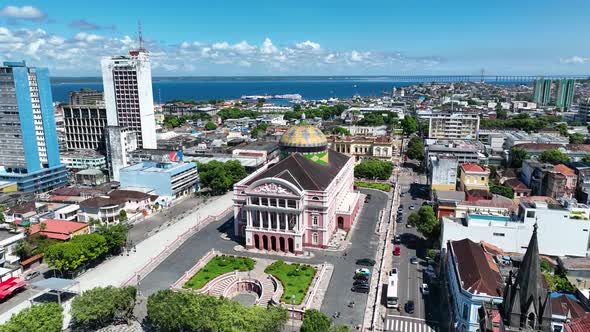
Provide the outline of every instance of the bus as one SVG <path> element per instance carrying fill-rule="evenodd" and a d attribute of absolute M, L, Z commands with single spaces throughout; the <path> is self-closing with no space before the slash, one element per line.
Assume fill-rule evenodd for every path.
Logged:
<path fill-rule="evenodd" d="M 398 279 L 397 270 L 394 268 L 389 274 L 388 278 L 387 293 L 387 298 L 386 307 L 389 308 L 393 308 L 397 309 L 399 307 L 398 298 Z"/>

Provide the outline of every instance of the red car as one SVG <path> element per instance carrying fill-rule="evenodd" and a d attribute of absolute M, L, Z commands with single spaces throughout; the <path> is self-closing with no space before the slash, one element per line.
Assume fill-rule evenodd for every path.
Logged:
<path fill-rule="evenodd" d="M 395 246 L 394 248 L 393 255 L 396 256 L 400 256 L 401 252 L 400 246 Z"/>

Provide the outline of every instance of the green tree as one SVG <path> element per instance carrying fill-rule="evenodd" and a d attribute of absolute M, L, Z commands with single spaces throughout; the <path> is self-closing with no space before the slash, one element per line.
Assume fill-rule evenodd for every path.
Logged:
<path fill-rule="evenodd" d="M 490 184 L 490 192 L 512 199 L 514 198 L 514 192 L 512 188 L 507 186 L 492 184 Z"/>
<path fill-rule="evenodd" d="M 300 331 L 303 332 L 322 332 L 330 330 L 331 323 L 330 318 L 324 314 L 320 311 L 315 309 L 309 309 L 304 312 L 304 317 Z"/>
<path fill-rule="evenodd" d="M 345 135 L 350 135 L 350 131 L 348 129 L 338 126 L 333 126 L 325 129 L 324 128 L 324 133 L 326 134 Z"/>
<path fill-rule="evenodd" d="M 351 331 L 350 327 L 349 327 L 345 325 L 332 325 L 329 330 L 329 332 L 349 332 Z"/>
<path fill-rule="evenodd" d="M 508 118 L 508 113 L 507 111 L 502 109 L 501 104 L 500 106 L 499 102 L 496 108 L 496 118 L 502 120 L 504 120 Z M 499 105 L 499 110 L 498 108 Z"/>
<path fill-rule="evenodd" d="M 586 163 L 590 163 L 590 155 L 586 155 L 582 157 L 581 160 L 582 162 Z"/>
<path fill-rule="evenodd" d="M 393 164 L 388 161 L 383 161 L 376 159 L 369 159 L 363 161 L 355 166 L 354 173 L 355 177 L 359 178 L 387 180 L 391 175 L 393 168 Z"/>
<path fill-rule="evenodd" d="M 425 148 L 421 138 L 416 136 L 413 136 L 408 143 L 407 147 L 406 154 L 409 159 L 416 160 L 421 160 L 424 158 Z"/>
<path fill-rule="evenodd" d="M 75 236 L 66 244 L 73 246 L 79 246 L 83 252 L 84 256 L 89 260 L 94 260 L 106 253 L 108 250 L 106 239 L 102 235 L 95 233 L 90 233 L 92 234 L 87 234 Z"/>
<path fill-rule="evenodd" d="M 215 130 L 217 128 L 216 124 L 211 121 L 210 121 L 205 124 L 205 129 L 209 131 Z"/>
<path fill-rule="evenodd" d="M 2 325 L 0 325 L 0 332 L 20 332 L 24 331 L 29 332 L 57 332 L 62 331 L 63 323 L 63 309 L 61 305 L 53 302 L 35 305 L 34 305 L 21 311 L 17 314 L 13 314 L 9 321 Z"/>
<path fill-rule="evenodd" d="M 547 150 L 542 152 L 539 156 L 539 161 L 544 162 L 555 164 L 564 163 L 571 161 L 570 157 L 566 154 L 557 149 L 550 149 L 552 150 Z"/>
<path fill-rule="evenodd" d="M 126 242 L 127 238 L 128 227 L 123 224 L 101 224 L 96 225 L 95 233 L 102 235 L 105 239 L 108 250 L 109 253 L 115 254 L 119 252 L 121 248 Z"/>
<path fill-rule="evenodd" d="M 559 124 L 555 124 L 554 129 L 558 130 L 562 136 L 567 137 L 568 137 L 568 125 L 565 123 L 557 123 Z"/>
<path fill-rule="evenodd" d="M 198 170 L 199 168 L 200 186 L 203 188 L 210 188 L 214 195 L 223 194 L 232 188 L 232 185 L 244 178 L 247 174 L 244 167 L 237 161 L 229 161 L 225 163 L 217 161 L 212 161 L 205 164 L 199 164 Z"/>
<path fill-rule="evenodd" d="M 33 254 L 33 247 L 30 242 L 26 241 L 28 240 L 23 239 L 18 242 L 15 247 L 13 253 L 20 258 L 21 261 L 26 259 L 32 256 Z"/>
<path fill-rule="evenodd" d="M 218 331 L 239 332 L 243 331 L 262 332 L 271 332 L 280 331 L 286 322 L 288 315 L 284 308 L 272 306 L 265 307 L 253 306 L 248 307 L 228 299 L 186 292 L 174 292 L 170 290 L 162 290 L 149 296 L 147 306 L 147 318 L 150 324 L 158 330 L 171 332 L 190 331 Z"/>
<path fill-rule="evenodd" d="M 570 134 L 569 139 L 571 144 L 584 144 L 586 140 L 586 136 L 580 133 L 575 133 L 571 135 Z"/>
<path fill-rule="evenodd" d="M 126 210 L 122 209 L 119 212 L 118 217 L 119 221 L 124 222 L 128 220 L 128 218 Z"/>
<path fill-rule="evenodd" d="M 528 154 L 524 149 L 513 147 L 510 152 L 510 166 L 514 168 L 519 168 L 522 166 L 522 162 L 528 158 Z"/>
<path fill-rule="evenodd" d="M 108 251 L 106 240 L 102 235 L 95 233 L 87 234 L 75 236 L 68 242 L 56 243 L 49 246 L 44 250 L 44 257 L 48 265 L 63 273 L 69 271 L 74 271 L 89 260 L 97 259 Z"/>
<path fill-rule="evenodd" d="M 2 204 L 0 204 L 0 223 L 4 223 L 5 221 L 5 214 L 4 214 L 6 210 L 6 206 Z"/>
<path fill-rule="evenodd" d="M 118 288 L 111 286 L 106 287 L 98 287 L 85 291 L 79 296 L 75 297 L 72 302 L 71 309 L 72 320 L 74 326 L 82 330 L 96 330 L 107 326 L 111 324 L 116 320 L 122 319 L 129 321 L 132 317 L 137 293 L 136 288 L 132 286 L 122 288 Z"/>
<path fill-rule="evenodd" d="M 426 205 L 421 207 L 418 213 L 412 213 L 409 217 L 408 222 L 412 225 L 416 227 L 418 231 L 428 238 L 433 238 L 437 236 L 440 229 L 440 225 L 437 219 L 431 206 Z"/>
<path fill-rule="evenodd" d="M 403 131 L 405 135 L 409 135 L 416 132 L 418 128 L 417 119 L 411 116 L 405 116 L 403 120 L 401 122 L 401 126 Z"/>

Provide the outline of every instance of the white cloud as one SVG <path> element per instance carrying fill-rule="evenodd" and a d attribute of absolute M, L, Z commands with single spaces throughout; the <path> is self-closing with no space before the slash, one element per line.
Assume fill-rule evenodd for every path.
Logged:
<path fill-rule="evenodd" d="M 87 42 L 91 42 L 89 43 L 103 39 L 103 37 L 93 34 L 82 32 L 80 32 L 76 34 L 74 38 L 79 41 Z"/>
<path fill-rule="evenodd" d="M 303 42 L 295 44 L 295 47 L 298 49 L 305 49 L 318 50 L 321 48 L 319 43 L 316 43 L 309 40 Z"/>
<path fill-rule="evenodd" d="M 274 46 L 271 40 L 267 37 L 264 41 L 260 49 L 261 53 L 266 54 L 270 54 L 275 53 L 278 51 L 277 47 Z"/>
<path fill-rule="evenodd" d="M 590 58 L 586 57 L 578 56 L 570 56 L 572 57 L 564 58 L 560 58 L 560 62 L 566 64 L 584 64 L 590 62 Z"/>
<path fill-rule="evenodd" d="M 261 44 L 255 45 L 244 40 L 233 44 L 227 41 L 208 42 L 187 40 L 172 45 L 162 41 L 146 40 L 145 46 L 150 52 L 155 75 L 161 74 L 170 75 L 261 75 L 278 73 L 307 75 L 364 74 L 370 71 L 375 74 L 387 73 L 398 68 L 416 68 L 437 67 L 441 59 L 429 57 L 419 58 L 408 58 L 397 52 L 372 52 L 365 50 L 349 50 L 337 51 L 328 49 L 310 40 L 279 47 L 267 37 Z M 111 37 L 82 31 L 69 36 L 50 33 L 41 29 L 0 27 L 0 61 L 26 59 L 31 65 L 48 67 L 52 75 L 73 76 L 85 76 L 100 75 L 100 59 L 105 56 L 127 54 L 129 50 L 137 46 L 137 41 L 129 36 Z"/>
<path fill-rule="evenodd" d="M 20 7 L 16 6 L 9 6 L 4 7 L 0 12 L 0 16 L 8 17 L 18 19 L 39 20 L 45 18 L 47 15 L 40 10 L 32 6 L 24 6 Z"/>

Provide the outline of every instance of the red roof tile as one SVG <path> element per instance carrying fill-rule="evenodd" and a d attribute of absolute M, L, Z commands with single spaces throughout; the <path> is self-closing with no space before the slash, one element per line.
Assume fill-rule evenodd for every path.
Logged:
<path fill-rule="evenodd" d="M 59 239 L 67 239 L 70 237 L 68 235 L 80 230 L 89 226 L 85 223 L 75 222 L 65 220 L 53 219 L 49 219 L 41 222 L 45 224 L 45 228 L 42 232 L 40 223 L 34 224 L 30 226 L 30 234 L 34 234 L 38 233 L 46 236 L 52 238 L 55 236 Z M 65 236 L 65 238 L 62 237 Z"/>
<path fill-rule="evenodd" d="M 481 165 L 470 163 L 466 163 L 461 166 L 465 172 L 489 172 L 489 169 L 486 167 L 482 167 Z"/>
<path fill-rule="evenodd" d="M 554 170 L 566 176 L 574 176 L 576 175 L 574 171 L 570 168 L 562 164 L 560 164 L 555 166 L 554 165 Z"/>

